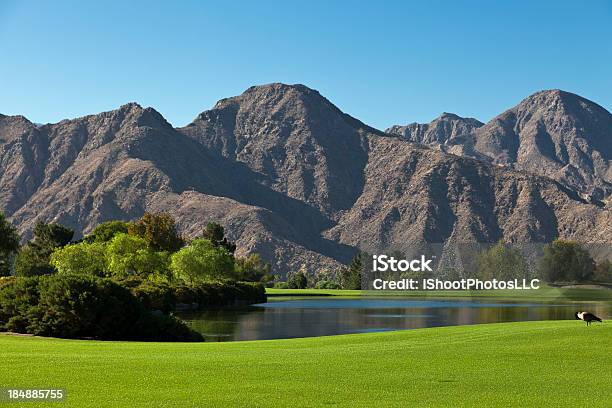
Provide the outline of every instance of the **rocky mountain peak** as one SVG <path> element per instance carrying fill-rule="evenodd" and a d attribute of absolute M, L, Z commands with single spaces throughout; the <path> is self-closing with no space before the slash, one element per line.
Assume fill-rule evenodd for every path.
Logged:
<path fill-rule="evenodd" d="M 610 120 L 611 114 L 603 107 L 591 101 L 576 94 L 557 89 L 539 91 L 522 100 L 519 104 L 500 115 L 493 120 L 509 116 L 514 115 L 526 120 L 537 119 L 545 119 L 550 122 L 554 120 L 563 121 L 581 126 L 585 125 L 589 126 Z M 588 137 L 593 135 L 584 135 Z M 608 136 L 612 138 L 612 134 Z"/>
<path fill-rule="evenodd" d="M 139 104 L 135 102 L 131 102 L 121 106 L 117 109 L 88 117 L 97 119 L 101 116 L 109 119 L 112 121 L 119 121 L 129 126 L 142 126 L 154 128 L 169 129 L 174 129 L 161 114 L 152 107 L 148 107 L 144 108 Z"/>
<path fill-rule="evenodd" d="M 539 91 L 524 99 L 517 105 L 494 118 L 485 125 L 474 119 L 461 118 L 451 114 L 445 114 L 428 124 L 412 124 L 405 126 L 393 126 L 386 131 L 398 135 L 408 140 L 438 148 L 451 153 L 471 157 L 501 165 L 508 166 L 552 178 L 596 200 L 604 199 L 612 194 L 612 116 L 607 110 L 595 103 L 575 94 L 557 89 Z"/>
<path fill-rule="evenodd" d="M 366 158 L 364 138 L 366 134 L 383 134 L 344 113 L 318 92 L 303 85 L 290 85 L 275 83 L 250 88 L 240 95 L 219 101 L 212 110 L 204 112 L 191 124 L 179 130 L 223 157 L 243 163 L 251 170 L 260 176 L 263 184 L 296 199 L 314 205 L 330 216 L 349 206 L 362 187 L 362 171 Z"/>

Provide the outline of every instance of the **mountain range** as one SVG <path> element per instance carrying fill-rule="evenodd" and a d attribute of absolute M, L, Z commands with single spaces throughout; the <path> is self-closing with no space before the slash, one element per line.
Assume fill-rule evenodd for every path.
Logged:
<path fill-rule="evenodd" d="M 344 113 L 314 90 L 302 85 L 275 84 L 248 88 L 242 95 L 221 100 L 185 127 L 173 128 L 158 111 L 131 103 L 109 112 L 43 125 L 34 124 L 22 116 L 0 116 L 0 208 L 28 240 L 36 221 L 55 221 L 73 227 L 80 238 L 100 222 L 113 219 L 135 220 L 146 210 L 170 212 L 175 217 L 182 233 L 193 238 L 211 220 L 221 223 L 238 246 L 238 254 L 258 252 L 281 274 L 302 268 L 312 271 L 346 264 L 359 249 L 373 251 L 405 248 L 411 245 L 483 242 L 548 242 L 559 237 L 591 243 L 609 243 L 612 230 L 612 115 L 599 105 L 571 93 L 555 90 L 536 93 L 487 123 L 446 113 L 429 124 L 395 125 L 383 133 Z"/>
<path fill-rule="evenodd" d="M 490 163 L 549 177 L 579 192 L 584 196 L 594 200 L 608 200 L 612 192 L 612 115 L 602 107 L 578 95 L 558 90 L 537 92 L 525 99 L 517 105 L 484 124 L 473 118 L 465 118 L 446 113 L 428 124 L 413 123 L 406 126 L 392 126 L 387 132 L 418 143 L 437 148 L 443 151 L 469 157 L 473 157 Z"/>

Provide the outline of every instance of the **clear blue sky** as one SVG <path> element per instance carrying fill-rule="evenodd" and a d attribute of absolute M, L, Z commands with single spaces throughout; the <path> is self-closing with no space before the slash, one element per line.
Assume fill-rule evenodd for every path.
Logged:
<path fill-rule="evenodd" d="M 398 123 L 430 121 L 445 110 L 486 121 L 539 89 L 560 88 L 582 95 L 612 110 L 612 2 L 603 0 L 535 1 L 369 1 L 235 1 L 117 2 L 107 0 L 85 5 L 80 1 L 24 1 L 0 0 L 0 114 L 23 114 L 34 122 L 46 123 L 112 109 L 131 100 L 158 109 L 175 127 L 186 124 L 221 98 L 239 94 L 249 86 L 273 82 L 301 83 L 316 89 L 348 113 L 379 129 Z"/>

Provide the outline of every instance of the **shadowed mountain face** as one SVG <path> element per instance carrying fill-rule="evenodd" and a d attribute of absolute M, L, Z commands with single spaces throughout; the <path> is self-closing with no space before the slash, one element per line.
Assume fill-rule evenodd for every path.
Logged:
<path fill-rule="evenodd" d="M 594 200 L 608 200 L 612 193 L 612 115 L 602 107 L 577 95 L 557 90 L 539 92 L 523 100 L 520 104 L 498 116 L 485 125 L 468 128 L 467 124 L 474 120 L 455 117 L 454 123 L 463 123 L 463 131 L 459 137 L 453 126 L 439 127 L 440 118 L 428 125 L 393 126 L 387 132 L 449 152 L 476 158 L 495 164 L 507 166 L 552 178 Z M 435 137 L 421 137 L 417 129 L 436 128 Z"/>
<path fill-rule="evenodd" d="M 332 219 L 336 219 L 340 212 L 350 208 L 363 189 L 363 168 L 367 160 L 367 136 L 380 133 L 343 113 L 317 92 L 301 85 L 292 86 L 273 84 L 268 86 L 250 88 L 240 96 L 221 100 L 212 110 L 204 112 L 191 124 L 179 130 L 212 151 L 227 159 L 244 165 L 251 170 L 259 183 L 291 198 L 304 202 Z"/>
<path fill-rule="evenodd" d="M 381 250 L 426 242 L 493 242 L 502 238 L 515 242 L 543 242 L 559 236 L 589 242 L 607 242 L 612 231 L 611 212 L 601 204 L 584 201 L 576 191 L 545 177 L 496 166 L 492 163 L 512 164 L 528 154 L 510 133 L 486 143 L 476 136 L 490 125 L 446 114 L 430 125 L 410 125 L 393 131 L 403 137 L 386 135 L 343 113 L 317 92 L 302 85 L 274 84 L 249 88 L 243 95 L 219 101 L 214 108 L 199 115 L 191 125 L 175 130 L 157 111 L 131 103 L 111 112 L 39 126 L 20 116 L 0 116 L 0 211 L 4 211 L 27 239 L 37 221 L 58 221 L 75 229 L 80 237 L 101 222 L 113 219 L 135 219 L 146 210 L 173 213 L 183 234 L 196 237 L 208 221 L 215 220 L 226 226 L 230 238 L 237 241 L 239 255 L 258 251 L 280 273 L 305 267 L 311 271 L 347 263 L 358 249 Z M 575 145 L 589 152 L 594 169 L 603 167 L 598 157 L 609 157 L 609 146 L 602 135 L 597 141 Z M 603 136 L 607 122 L 585 123 L 591 116 L 580 117 L 580 129 L 600 129 Z M 538 154 L 558 154 L 537 136 Z M 444 153 L 461 154 L 466 145 L 484 161 Z M 559 140 L 573 140 L 556 127 Z M 503 115 L 506 124 L 514 120 L 510 110 Z M 434 149 L 406 141 L 407 139 L 439 147 Z M 506 125 L 507 129 L 523 129 L 524 125 Z M 520 112 L 520 124 L 530 121 Z M 520 138 L 526 131 L 512 130 Z M 516 157 L 513 163 L 502 158 Z"/>

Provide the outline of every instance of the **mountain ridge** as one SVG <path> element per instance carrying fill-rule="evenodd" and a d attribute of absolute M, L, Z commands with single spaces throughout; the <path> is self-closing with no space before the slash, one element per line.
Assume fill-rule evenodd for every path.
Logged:
<path fill-rule="evenodd" d="M 596 200 L 608 200 L 612 193 L 612 114 L 601 106 L 578 95 L 557 89 L 536 92 L 481 126 L 476 127 L 464 133 L 461 138 L 456 138 L 444 128 L 437 139 L 420 139 L 410 132 L 410 126 L 393 126 L 386 131 L 404 138 L 449 152 L 482 160 L 498 165 L 504 165 L 549 177 Z M 436 123 L 435 119 L 429 126 Z"/>
<path fill-rule="evenodd" d="M 5 212 L 27 240 L 36 221 L 58 221 L 75 229 L 79 238 L 98 223 L 112 219 L 135 219 L 145 211 L 166 211 L 176 217 L 180 232 L 193 238 L 210 219 L 225 224 L 229 237 L 237 242 L 239 255 L 257 251 L 281 273 L 304 268 L 308 270 L 332 269 L 348 262 L 358 249 L 377 250 L 398 249 L 423 242 L 498 241 L 548 241 L 558 236 L 592 242 L 605 242 L 612 229 L 612 216 L 602 203 L 585 199 L 579 192 L 551 178 L 490 160 L 490 156 L 476 158 L 449 148 L 465 147 L 465 134 L 473 134 L 487 124 L 449 114 L 439 116 L 437 125 L 412 129 L 423 141 L 444 140 L 445 148 L 408 141 L 405 135 L 383 133 L 344 113 L 323 96 L 304 85 L 272 84 L 248 88 L 243 94 L 221 100 L 211 109 L 200 113 L 189 126 L 173 128 L 158 111 L 132 103 L 99 114 L 38 126 L 22 117 L 0 115 L 0 210 Z"/>

